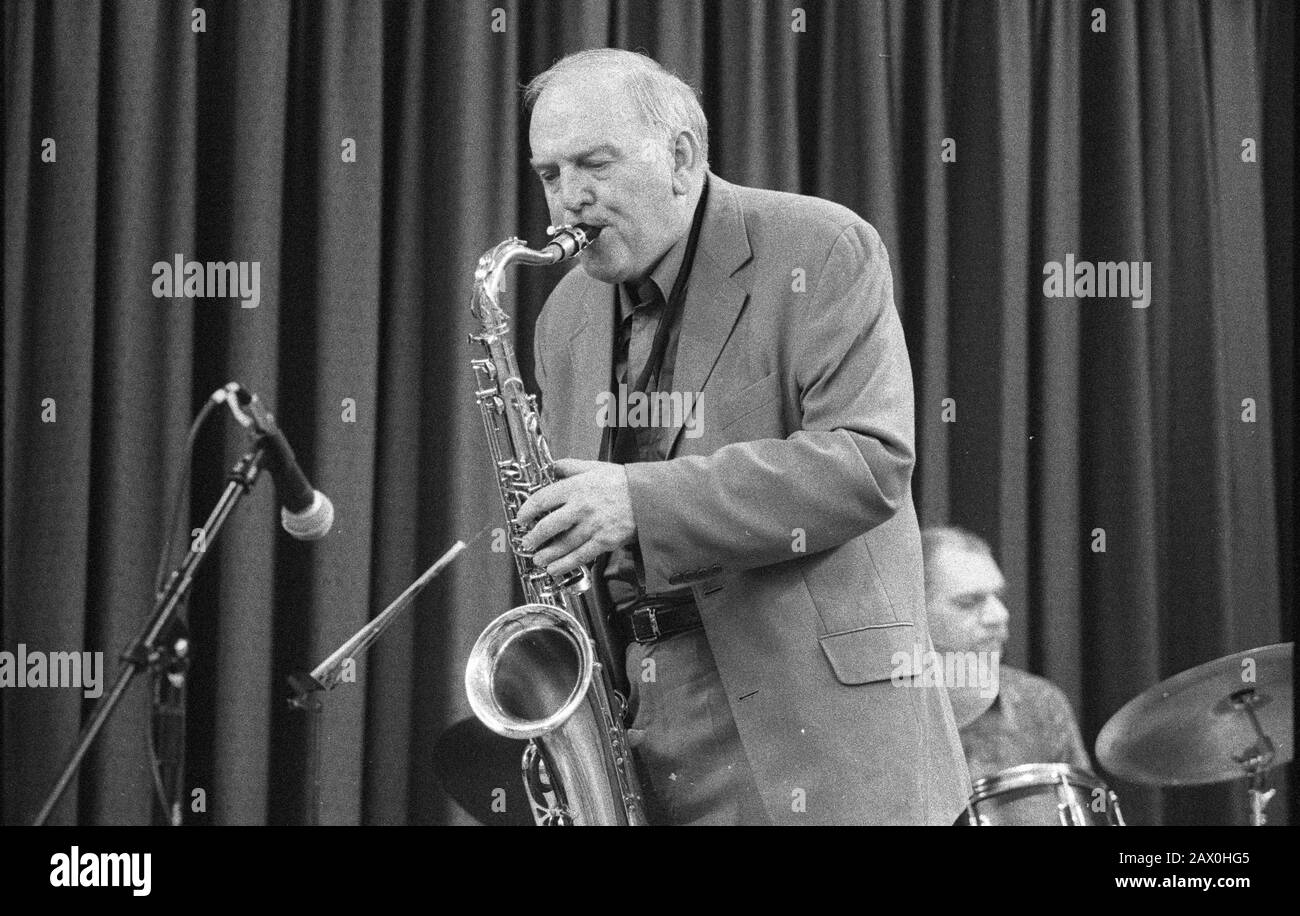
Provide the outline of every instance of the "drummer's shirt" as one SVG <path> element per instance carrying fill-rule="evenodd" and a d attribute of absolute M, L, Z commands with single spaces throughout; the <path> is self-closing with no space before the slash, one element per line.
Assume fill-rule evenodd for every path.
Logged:
<path fill-rule="evenodd" d="M 1013 766 L 1031 763 L 1067 763 L 1091 772 L 1093 767 L 1068 700 L 1062 691 L 1048 680 L 1003 664 L 999 673 L 999 695 L 990 708 L 959 731 L 973 783 Z"/>

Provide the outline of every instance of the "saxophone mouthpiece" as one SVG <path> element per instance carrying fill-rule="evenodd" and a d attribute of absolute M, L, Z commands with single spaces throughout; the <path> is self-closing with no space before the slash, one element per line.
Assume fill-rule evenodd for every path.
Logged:
<path fill-rule="evenodd" d="M 555 254 L 554 264 L 571 259 L 595 241 L 604 227 L 585 224 L 575 224 L 556 227 L 549 225 L 548 230 L 553 236 L 546 246 L 546 250 Z"/>

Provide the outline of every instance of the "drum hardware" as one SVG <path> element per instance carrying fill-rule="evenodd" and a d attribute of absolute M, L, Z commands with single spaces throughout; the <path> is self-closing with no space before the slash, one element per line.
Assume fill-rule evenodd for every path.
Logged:
<path fill-rule="evenodd" d="M 1290 762 L 1293 756 L 1293 702 L 1292 663 L 1294 644 L 1289 642 L 1255 648 L 1207 662 L 1161 681 L 1124 705 L 1102 728 L 1096 744 L 1097 757 L 1106 770 L 1131 782 L 1159 786 L 1189 786 L 1244 779 L 1249 800 L 1251 825 L 1262 826 L 1267 822 L 1266 809 L 1276 790 L 1268 787 L 1270 770 Z"/>
<path fill-rule="evenodd" d="M 1106 783 L 1082 769 L 1064 763 L 1031 763 L 1012 767 L 975 782 L 967 807 L 967 823 L 974 826 L 1030 825 L 1045 826 L 1126 826 L 1118 798 Z"/>
<path fill-rule="evenodd" d="M 1061 826 L 1090 826 L 1087 816 L 1080 804 L 1076 793 L 1070 791 L 1070 785 L 1064 772 L 1057 772 L 1059 802 L 1057 806 Z M 1107 786 L 1108 801 L 1113 801 L 1115 797 L 1113 792 Z"/>
<path fill-rule="evenodd" d="M 1234 693 L 1229 699 L 1234 709 L 1245 713 L 1256 735 L 1256 743 L 1246 750 L 1234 756 L 1246 774 L 1251 811 L 1251 825 L 1262 826 L 1266 823 L 1266 806 L 1276 793 L 1276 789 L 1267 789 L 1268 772 L 1276 756 L 1276 746 L 1264 732 L 1255 711 L 1256 707 L 1267 701 L 1252 688 L 1246 688 Z"/>

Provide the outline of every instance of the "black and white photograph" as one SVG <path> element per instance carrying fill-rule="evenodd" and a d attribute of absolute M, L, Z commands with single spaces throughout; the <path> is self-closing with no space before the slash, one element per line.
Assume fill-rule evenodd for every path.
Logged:
<path fill-rule="evenodd" d="M 22 882 L 148 896 L 162 861 L 90 828 L 147 827 L 139 842 L 184 849 L 198 827 L 515 826 L 520 849 L 551 846 L 534 829 L 565 826 L 1142 827 L 1168 830 L 1095 835 L 1089 886 L 1212 890 L 1220 903 L 1264 880 L 1253 829 L 1294 823 L 1294 4 L 1279 0 L 5 0 L 3 11 L 3 612 L 0 618 L 0 819 L 10 844 L 53 843 Z M 1043 856 L 1075 834 L 939 832 L 944 856 L 1020 842 Z M 372 833 L 345 831 L 329 843 L 362 852 Z M 259 834 L 217 832 L 217 843 L 258 843 Z"/>

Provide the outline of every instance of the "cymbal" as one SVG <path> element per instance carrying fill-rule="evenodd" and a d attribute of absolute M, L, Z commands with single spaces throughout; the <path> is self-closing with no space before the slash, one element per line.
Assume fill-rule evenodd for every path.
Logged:
<path fill-rule="evenodd" d="M 1243 651 L 1199 665 L 1153 686 L 1123 706 L 1101 729 L 1095 751 L 1105 770 L 1135 783 L 1168 786 L 1186 786 L 1226 781 L 1247 776 L 1244 761 L 1260 753 L 1259 740 L 1248 713 L 1237 704 L 1250 703 L 1264 735 L 1273 743 L 1274 757 L 1263 766 L 1271 767 L 1287 763 L 1293 758 L 1293 690 L 1292 669 L 1293 643 L 1287 642 Z"/>
<path fill-rule="evenodd" d="M 521 761 L 527 742 L 503 737 L 492 732 L 476 718 L 470 717 L 453 724 L 439 736 L 434 749 L 434 772 L 442 789 L 483 825 L 533 825 L 533 818 L 523 783 Z"/>

